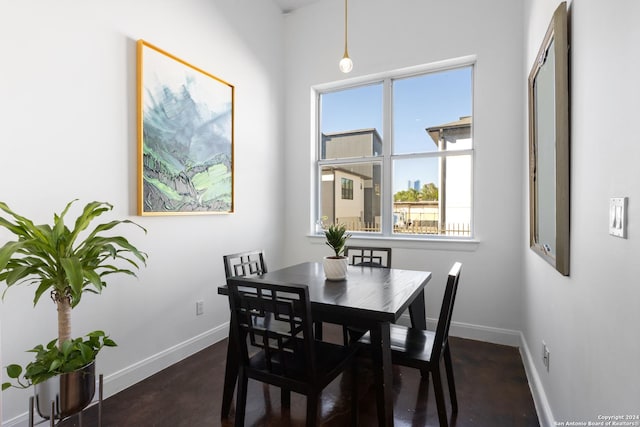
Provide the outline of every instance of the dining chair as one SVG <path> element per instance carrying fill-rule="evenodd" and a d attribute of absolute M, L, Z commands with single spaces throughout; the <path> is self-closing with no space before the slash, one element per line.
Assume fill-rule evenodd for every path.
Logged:
<path fill-rule="evenodd" d="M 227 280 L 231 277 L 249 277 L 267 273 L 267 269 L 264 252 L 259 250 L 247 251 L 223 256 L 225 271 Z M 286 328 L 287 325 L 281 323 L 270 314 L 259 319 L 264 323 L 263 327 L 279 328 L 280 327 Z"/>
<path fill-rule="evenodd" d="M 250 250 L 231 254 L 223 255 L 223 259 L 225 274 L 227 280 L 231 277 L 241 277 L 252 276 L 262 274 L 267 272 L 267 268 L 264 251 L 258 250 Z M 228 396 L 233 394 L 236 385 L 237 377 L 228 370 L 225 370 L 225 376 L 224 387 L 227 392 L 223 395 Z M 261 319 L 267 327 L 282 327 L 281 323 L 274 320 L 272 314 Z M 236 358 L 235 349 L 233 345 L 229 345 L 227 349 L 227 358 Z M 223 405 L 222 414 L 227 413 L 232 401 L 223 399 L 222 407 Z M 229 339 L 232 333 L 230 329 Z"/>
<path fill-rule="evenodd" d="M 430 372 L 432 374 L 439 422 L 441 427 L 445 427 L 449 425 L 447 416 L 440 365 L 440 360 L 444 359 L 445 368 L 451 404 L 452 414 L 456 414 L 458 409 L 451 355 L 448 340 L 449 329 L 462 265 L 457 261 L 449 271 L 448 277 L 439 317 L 435 332 L 412 328 L 394 324 L 390 325 L 390 343 L 392 351 L 392 364 L 406 366 L 420 369 L 423 381 L 428 381 Z M 370 343 L 370 334 L 366 333 L 358 342 L 366 348 Z"/>
<path fill-rule="evenodd" d="M 308 286 L 259 281 L 253 278 L 228 278 L 232 332 L 236 338 L 239 367 L 235 425 L 244 426 L 248 378 L 276 386 L 281 389 L 283 406 L 290 406 L 290 391 L 306 395 L 306 426 L 316 426 L 319 413 L 320 395 L 326 386 L 349 367 L 352 374 L 351 379 L 352 424 L 357 425 L 357 403 L 356 368 L 353 362 L 357 349 L 356 345 L 349 347 L 316 340 L 313 334 L 311 309 Z M 287 330 L 264 327 L 265 323 L 260 320 L 272 313 L 277 320 L 288 325 Z"/>
<path fill-rule="evenodd" d="M 348 246 L 344 248 L 344 253 L 348 260 L 348 264 L 356 266 L 365 266 L 381 268 L 391 268 L 391 248 L 359 246 Z M 343 328 L 343 341 L 345 345 L 356 341 L 368 331 L 365 329 L 345 325 Z"/>
<path fill-rule="evenodd" d="M 366 266 L 390 268 L 391 266 L 391 248 L 358 246 L 347 246 L 344 250 L 344 254 L 348 259 L 349 264 L 356 266 Z"/>
<path fill-rule="evenodd" d="M 256 250 L 224 255 L 223 256 L 225 274 L 227 278 L 231 277 L 256 275 L 266 273 L 267 269 L 264 252 Z"/>

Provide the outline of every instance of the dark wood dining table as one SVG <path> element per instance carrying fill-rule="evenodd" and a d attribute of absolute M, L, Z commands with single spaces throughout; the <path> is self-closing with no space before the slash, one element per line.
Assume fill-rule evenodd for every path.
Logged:
<path fill-rule="evenodd" d="M 408 307 L 413 328 L 426 329 L 426 323 L 424 299 L 424 288 L 431 278 L 431 272 L 369 267 L 349 266 L 346 280 L 338 281 L 329 281 L 325 279 L 322 262 L 306 262 L 252 277 L 251 279 L 308 285 L 313 319 L 316 321 L 357 327 L 370 330 L 371 340 L 371 355 L 373 363 L 379 426 L 393 426 L 393 404 L 392 371 L 390 340 L 390 324 L 395 323 Z M 235 344 L 230 336 L 228 345 L 224 388 L 221 415 L 222 419 L 228 418 L 238 372 L 238 358 L 235 353 Z M 220 295 L 228 295 L 228 288 L 224 285 L 217 288 Z"/>

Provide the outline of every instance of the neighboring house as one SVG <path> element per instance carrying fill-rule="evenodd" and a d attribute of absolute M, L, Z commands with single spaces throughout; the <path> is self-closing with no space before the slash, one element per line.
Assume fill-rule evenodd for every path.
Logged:
<path fill-rule="evenodd" d="M 380 216 L 381 212 L 380 199 L 381 169 L 380 165 L 369 162 L 365 163 L 342 164 L 322 167 L 321 204 L 321 215 L 327 223 L 339 222 L 346 225 L 351 229 L 374 231 L 380 229 Z M 381 138 L 376 129 L 363 129 L 336 133 L 322 134 L 322 158 L 335 159 L 374 157 L 382 153 L 382 143 Z"/>

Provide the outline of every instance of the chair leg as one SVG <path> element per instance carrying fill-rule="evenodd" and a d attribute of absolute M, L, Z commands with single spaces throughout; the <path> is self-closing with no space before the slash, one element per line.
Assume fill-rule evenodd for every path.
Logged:
<path fill-rule="evenodd" d="M 421 368 L 423 369 L 420 369 L 422 380 L 423 381 L 429 381 L 429 369 L 425 368 Z"/>
<path fill-rule="evenodd" d="M 243 369 L 241 368 L 238 375 L 238 379 L 237 394 L 236 403 L 235 426 L 238 427 L 244 427 L 247 397 L 248 379 Z"/>
<path fill-rule="evenodd" d="M 311 393 L 306 396 L 307 401 L 306 418 L 306 427 L 313 427 L 317 426 L 318 412 L 320 401 L 320 396 L 316 393 Z"/>
<path fill-rule="evenodd" d="M 291 391 L 287 389 L 283 388 L 281 388 L 281 407 L 284 408 L 290 408 L 291 404 Z"/>
<path fill-rule="evenodd" d="M 227 349 L 227 355 L 223 391 L 223 398 L 221 410 L 221 419 L 226 419 L 228 417 L 231 406 L 239 368 L 235 337 L 230 328 Z"/>
<path fill-rule="evenodd" d="M 343 342 L 344 346 L 348 346 L 350 343 L 350 335 L 347 326 L 343 325 L 342 329 L 343 335 Z"/>
<path fill-rule="evenodd" d="M 357 370 L 357 365 L 355 359 L 351 362 L 350 374 L 351 372 L 351 422 L 352 426 L 358 426 L 358 393 Z"/>
<path fill-rule="evenodd" d="M 451 358 L 450 347 L 447 345 L 444 350 L 444 359 L 448 385 L 449 390 L 452 409 L 452 413 L 457 413 L 458 409 L 456 391 L 453 370 L 452 360 Z"/>
<path fill-rule="evenodd" d="M 436 402 L 439 421 L 440 427 L 448 427 L 448 420 L 443 389 L 442 383 L 442 379 L 439 366 L 435 366 L 432 372 L 432 376 L 434 385 L 434 390 Z"/>
<path fill-rule="evenodd" d="M 323 338 L 323 323 L 318 321 L 317 321 L 315 322 L 314 323 L 314 329 L 315 339 L 318 340 L 322 340 Z"/>

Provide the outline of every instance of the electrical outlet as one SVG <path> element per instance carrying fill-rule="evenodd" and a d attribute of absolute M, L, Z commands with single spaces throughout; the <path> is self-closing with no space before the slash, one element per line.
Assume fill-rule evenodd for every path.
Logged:
<path fill-rule="evenodd" d="M 549 371 L 550 353 L 548 348 L 545 342 L 543 340 L 542 345 L 542 355 L 543 363 L 547 370 L 548 371 Z"/>
<path fill-rule="evenodd" d="M 196 301 L 196 315 L 202 315 L 204 312 L 204 301 L 200 300 L 198 301 Z"/>

